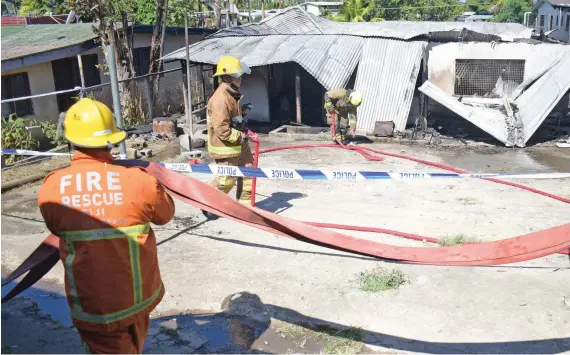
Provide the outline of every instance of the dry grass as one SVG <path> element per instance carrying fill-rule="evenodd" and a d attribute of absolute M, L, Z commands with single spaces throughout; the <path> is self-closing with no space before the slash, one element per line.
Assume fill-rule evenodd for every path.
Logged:
<path fill-rule="evenodd" d="M 479 204 L 479 200 L 469 197 L 458 197 L 460 198 L 456 198 L 456 201 L 464 205 L 475 205 Z"/>
<path fill-rule="evenodd" d="M 297 337 L 301 336 L 305 334 L 305 331 L 303 327 L 296 325 L 287 325 L 287 326 L 277 329 L 277 333 L 281 334 L 284 338 L 289 339 L 293 339 Z"/>
<path fill-rule="evenodd" d="M 358 327 L 351 327 L 346 329 L 339 331 L 332 335 L 325 337 L 325 344 L 322 352 L 325 354 L 355 354 L 360 353 L 363 347 L 362 341 L 364 337 L 364 333 L 362 329 Z"/>

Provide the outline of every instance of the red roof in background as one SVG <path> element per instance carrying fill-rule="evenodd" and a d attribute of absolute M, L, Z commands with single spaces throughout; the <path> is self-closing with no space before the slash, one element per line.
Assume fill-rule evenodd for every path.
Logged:
<path fill-rule="evenodd" d="M 31 17 L 21 16 L 1 16 L 1 26 L 20 26 L 25 25 L 48 24 L 61 24 L 65 23 L 68 15 L 55 15 L 51 16 L 35 16 Z"/>
<path fill-rule="evenodd" d="M 1 19 L 1 25 L 2 27 L 7 26 L 19 26 L 26 25 L 26 19 L 25 17 L 15 16 L 14 17 L 10 16 L 2 16 Z"/>

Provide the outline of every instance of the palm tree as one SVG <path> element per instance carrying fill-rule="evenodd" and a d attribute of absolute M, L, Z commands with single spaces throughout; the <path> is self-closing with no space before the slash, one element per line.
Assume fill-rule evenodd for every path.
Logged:
<path fill-rule="evenodd" d="M 366 22 L 366 17 L 373 11 L 374 7 L 374 3 L 372 1 L 365 6 L 362 0 L 349 0 L 341 7 L 339 16 L 335 16 L 332 18 L 336 21 L 345 22 Z M 384 21 L 380 18 L 373 18 L 369 21 L 375 22 Z"/>

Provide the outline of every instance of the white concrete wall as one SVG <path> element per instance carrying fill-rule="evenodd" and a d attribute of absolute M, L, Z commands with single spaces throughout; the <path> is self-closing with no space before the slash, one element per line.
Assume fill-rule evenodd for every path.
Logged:
<path fill-rule="evenodd" d="M 257 67 L 252 69 L 252 73 L 243 77 L 240 91 L 243 95 L 242 104 L 250 103 L 255 107 L 248 113 L 247 118 L 250 120 L 265 122 L 270 122 L 270 117 L 269 100 L 267 84 L 267 66 L 262 67 Z"/>
<path fill-rule="evenodd" d="M 55 91 L 55 86 L 52 69 L 51 62 L 28 66 L 27 67 L 8 72 L 2 73 L 2 76 L 6 75 L 22 73 L 27 73 L 29 82 L 31 95 L 46 93 Z M 55 95 L 41 97 L 32 99 L 34 114 L 28 117 L 44 121 L 50 120 L 53 121 L 57 121 L 59 114 L 57 104 L 57 100 Z"/>
<path fill-rule="evenodd" d="M 558 40 L 566 42 L 570 42 L 570 32 L 566 30 L 567 15 L 570 14 L 570 10 L 565 9 L 563 10 L 555 8 L 545 1 L 539 9 L 538 8 L 538 13 L 536 26 L 539 30 L 543 30 L 545 32 L 550 31 L 550 15 L 552 15 L 552 29 L 557 31 L 552 32 L 549 36 Z M 544 26 L 540 26 L 540 20 L 541 16 L 544 16 Z M 556 24 L 558 18 L 558 26 Z"/>
<path fill-rule="evenodd" d="M 493 45 L 490 43 L 448 43 L 444 44 L 430 43 L 428 46 L 428 76 L 429 80 L 446 93 L 453 95 L 454 91 L 455 77 L 455 59 L 502 59 L 525 60 L 525 67 L 524 80 L 530 77 L 557 58 L 559 58 L 563 55 L 570 55 L 568 46 L 553 44 L 542 44 L 536 45 L 521 43 L 502 43 Z"/>

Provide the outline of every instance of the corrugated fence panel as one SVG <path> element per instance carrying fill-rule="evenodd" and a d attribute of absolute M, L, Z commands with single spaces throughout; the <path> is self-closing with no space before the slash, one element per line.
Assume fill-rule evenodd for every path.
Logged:
<path fill-rule="evenodd" d="M 570 89 L 570 51 L 568 51 L 561 60 L 554 67 L 549 70 L 516 99 L 515 103 L 518 108 L 518 113 L 524 125 L 525 143 L 529 140 L 550 113 L 558 103 Z"/>
<path fill-rule="evenodd" d="M 408 42 L 385 39 L 365 39 L 356 79 L 355 89 L 363 92 L 364 97 L 362 105 L 358 108 L 357 117 L 358 117 L 357 130 L 365 132 L 372 132 L 377 121 L 393 121 L 397 130 L 405 129 L 423 53 L 428 42 Z"/>

